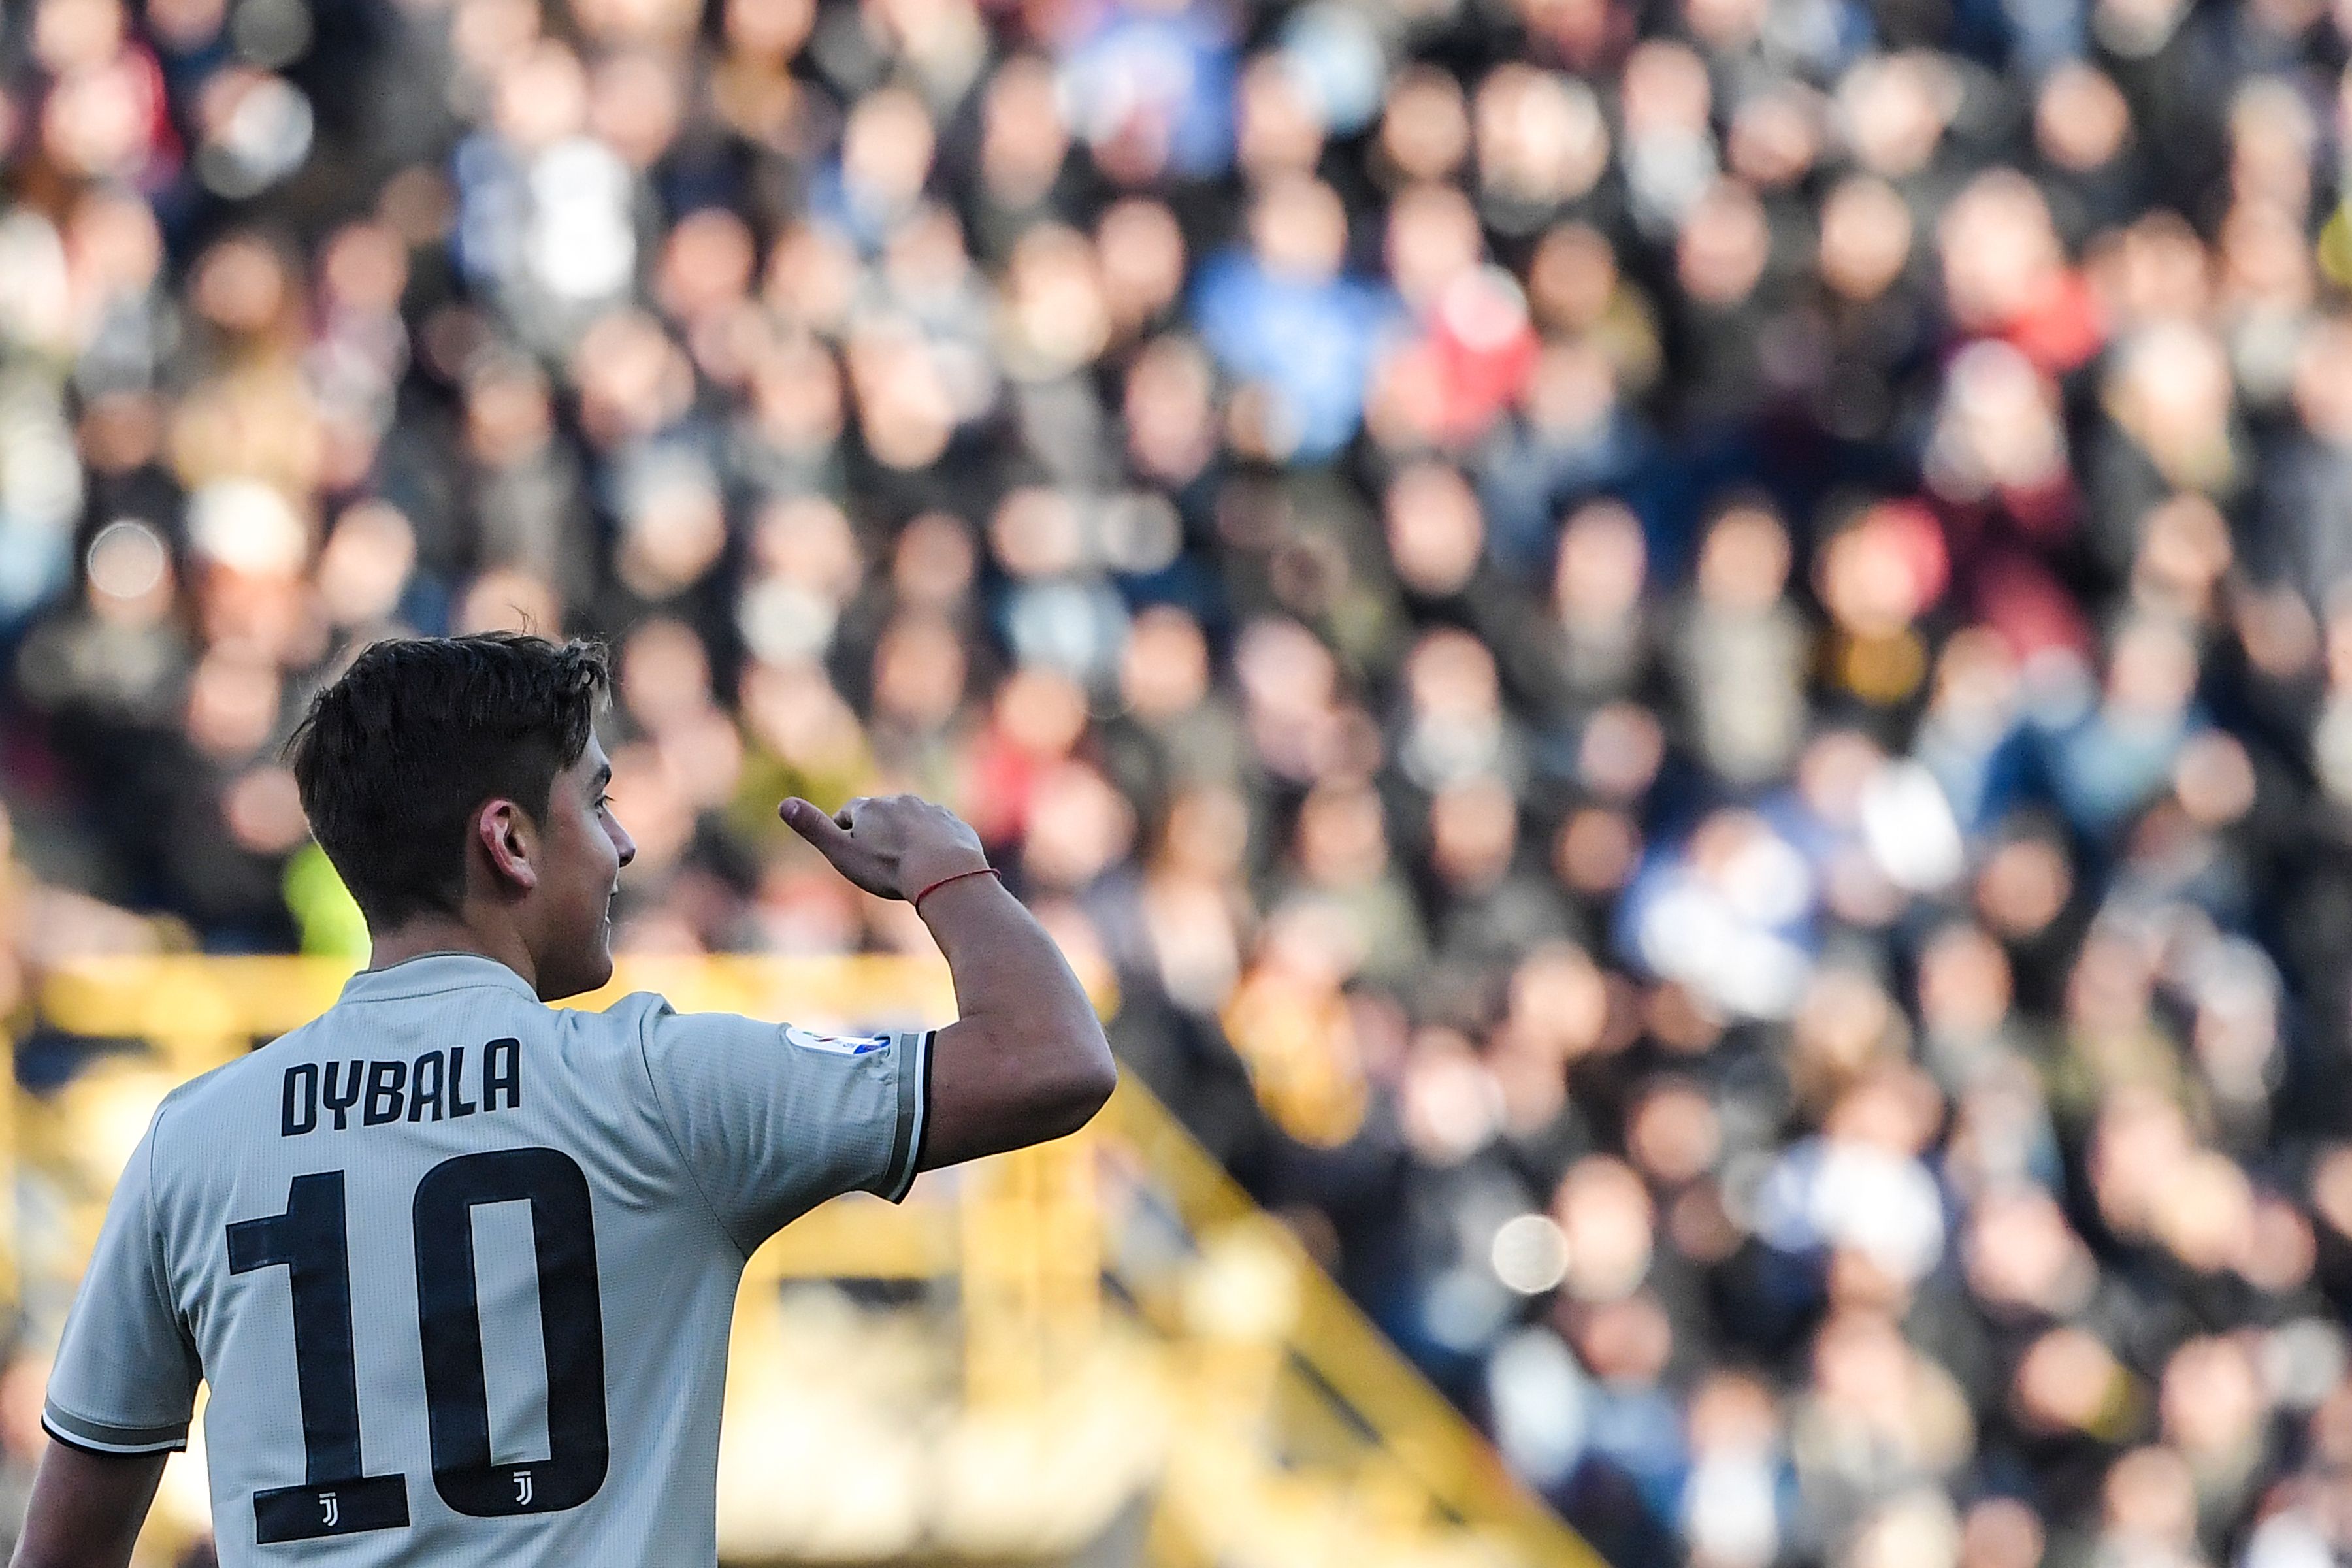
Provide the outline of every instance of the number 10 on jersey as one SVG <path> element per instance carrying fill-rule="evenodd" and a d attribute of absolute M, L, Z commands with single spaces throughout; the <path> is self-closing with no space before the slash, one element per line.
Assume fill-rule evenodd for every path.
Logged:
<path fill-rule="evenodd" d="M 559 1151 L 541 1147 L 470 1153 L 437 1163 L 419 1181 L 411 1211 L 422 1359 L 436 1490 L 452 1510 L 476 1518 L 560 1511 L 587 1501 L 602 1486 L 609 1458 L 601 1314 L 589 1188 L 578 1163 Z M 304 1484 L 262 1489 L 254 1495 L 257 1539 L 266 1544 L 407 1526 L 406 1477 L 364 1474 L 361 1448 L 343 1171 L 294 1177 L 284 1213 L 230 1225 L 226 1235 L 232 1274 L 284 1266 L 289 1271 L 306 1471 Z M 548 1458 L 493 1467 L 470 1212 L 480 1205 L 513 1201 L 530 1203 L 548 1381 Z"/>

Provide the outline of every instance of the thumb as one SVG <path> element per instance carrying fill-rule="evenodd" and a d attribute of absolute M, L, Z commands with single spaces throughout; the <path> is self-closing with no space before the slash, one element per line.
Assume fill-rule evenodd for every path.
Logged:
<path fill-rule="evenodd" d="M 854 848 L 851 834 L 831 816 L 805 799 L 792 796 L 780 804 L 779 814 L 783 821 L 838 868 Z"/>

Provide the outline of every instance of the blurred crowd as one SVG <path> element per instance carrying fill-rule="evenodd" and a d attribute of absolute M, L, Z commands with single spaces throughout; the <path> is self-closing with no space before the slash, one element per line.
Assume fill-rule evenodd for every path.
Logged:
<path fill-rule="evenodd" d="M 0 748 L 12 836 L 0 1000 L 65 943 L 353 952 L 352 911 L 308 837 L 278 749 L 307 696 L 370 638 L 520 625 L 611 640 L 615 808 L 636 837 L 621 941 L 639 952 L 919 948 L 919 924 L 847 889 L 773 821 L 776 799 L 916 789 L 958 806 L 1066 945 L 1118 977 L 1118 1047 L 1612 1562 L 1713 1568 L 2323 1568 L 2352 1545 L 2352 5 L 2291 0 L 27 0 L 0 12 Z"/>

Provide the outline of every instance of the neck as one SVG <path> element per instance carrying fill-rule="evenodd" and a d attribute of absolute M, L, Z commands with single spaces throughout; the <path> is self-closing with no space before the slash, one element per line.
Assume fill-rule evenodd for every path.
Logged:
<path fill-rule="evenodd" d="M 463 916 L 435 912 L 415 916 L 386 930 L 371 931 L 370 970 L 379 970 L 405 960 L 435 952 L 461 952 L 479 955 L 503 964 L 536 986 L 537 966 L 527 946 L 509 923 L 470 921 Z"/>

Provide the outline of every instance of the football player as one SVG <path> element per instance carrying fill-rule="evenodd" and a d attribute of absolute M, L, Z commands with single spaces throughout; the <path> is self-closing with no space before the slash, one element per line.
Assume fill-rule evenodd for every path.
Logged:
<path fill-rule="evenodd" d="M 919 1173 L 1068 1134 L 1111 1093 L 1116 1069 L 1089 1001 L 1050 938 L 991 870 L 977 835 L 949 811 L 910 795 L 854 800 L 834 816 L 794 798 L 783 819 L 860 889 L 912 901 L 950 964 L 960 1018 L 949 1026 L 842 1037 L 743 1016 L 681 1013 L 643 993 L 595 1013 L 550 1007 L 611 977 L 611 902 L 635 849 L 606 791 L 612 770 L 593 726 L 610 683 L 599 647 L 517 636 L 378 643 L 314 700 L 291 752 L 310 826 L 368 919 L 372 960 L 321 1017 L 170 1094 L 126 1166 L 61 1341 L 43 1415 L 48 1434 L 16 1563 L 29 1568 L 125 1564 L 169 1451 L 184 1447 L 199 1378 L 210 1383 L 205 1440 L 219 1562 L 228 1568 L 278 1563 L 586 1568 L 715 1563 L 715 1473 L 730 1328 L 740 1272 L 753 1249 L 809 1207 L 853 1190 L 901 1200 Z"/>

